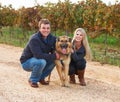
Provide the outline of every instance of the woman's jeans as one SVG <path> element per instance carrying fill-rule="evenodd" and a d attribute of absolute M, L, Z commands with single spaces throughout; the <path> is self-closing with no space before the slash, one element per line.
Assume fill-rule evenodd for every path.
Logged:
<path fill-rule="evenodd" d="M 45 77 L 47 77 L 51 72 L 55 66 L 54 62 L 50 61 L 47 61 L 43 59 L 37 59 L 33 57 L 29 59 L 25 62 L 23 63 L 22 64 L 23 69 L 27 71 L 31 71 L 31 75 L 29 79 L 34 83 L 36 83 L 40 81 L 41 80 L 45 79 Z"/>

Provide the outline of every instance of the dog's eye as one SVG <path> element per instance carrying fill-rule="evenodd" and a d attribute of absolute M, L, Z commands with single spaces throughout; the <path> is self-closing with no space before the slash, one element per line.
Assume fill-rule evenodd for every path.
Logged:
<path fill-rule="evenodd" d="M 63 42 L 63 40 L 60 41 Z"/>

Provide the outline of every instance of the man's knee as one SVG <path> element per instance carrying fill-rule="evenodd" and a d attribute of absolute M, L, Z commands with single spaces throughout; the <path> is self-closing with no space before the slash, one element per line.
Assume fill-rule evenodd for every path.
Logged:
<path fill-rule="evenodd" d="M 37 61 L 36 59 L 35 65 L 42 66 L 40 67 L 45 67 L 46 65 L 46 60 L 42 59 L 38 59 Z"/>

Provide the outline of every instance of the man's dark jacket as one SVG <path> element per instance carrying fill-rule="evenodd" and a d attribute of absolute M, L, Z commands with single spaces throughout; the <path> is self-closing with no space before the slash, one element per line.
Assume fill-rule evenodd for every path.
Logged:
<path fill-rule="evenodd" d="M 50 34 L 48 36 L 45 40 L 42 38 L 42 34 L 39 32 L 37 33 L 32 35 L 25 48 L 24 49 L 22 54 L 20 58 L 20 62 L 23 63 L 29 59 L 33 57 L 38 58 L 36 59 L 40 59 L 51 60 L 52 61 L 56 59 L 56 55 L 55 53 L 51 53 L 55 50 L 55 47 L 56 37 Z"/>

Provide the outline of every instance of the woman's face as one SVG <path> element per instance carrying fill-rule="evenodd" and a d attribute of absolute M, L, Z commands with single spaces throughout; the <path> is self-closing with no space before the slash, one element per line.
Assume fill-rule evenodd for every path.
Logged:
<path fill-rule="evenodd" d="M 41 24 L 41 26 L 39 30 L 43 36 L 44 37 L 46 38 L 49 34 L 50 32 L 50 24 Z"/>
<path fill-rule="evenodd" d="M 83 39 L 83 35 L 81 31 L 77 31 L 75 35 L 75 41 L 82 41 Z"/>

